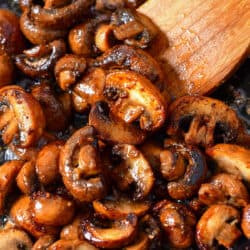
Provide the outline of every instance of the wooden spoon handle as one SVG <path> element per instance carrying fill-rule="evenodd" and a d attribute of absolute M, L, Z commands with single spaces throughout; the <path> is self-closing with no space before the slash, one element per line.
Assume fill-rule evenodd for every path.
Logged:
<path fill-rule="evenodd" d="M 167 87 L 173 98 L 189 94 L 190 95 L 198 94 L 200 95 L 207 94 L 220 84 L 239 63 L 246 55 L 250 44 L 250 0 L 152 0 L 148 0 L 145 4 L 140 7 L 139 11 L 148 16 L 158 25 L 167 40 L 167 46 L 163 47 L 159 57 L 166 73 Z M 161 45 L 165 43 L 160 42 Z"/>

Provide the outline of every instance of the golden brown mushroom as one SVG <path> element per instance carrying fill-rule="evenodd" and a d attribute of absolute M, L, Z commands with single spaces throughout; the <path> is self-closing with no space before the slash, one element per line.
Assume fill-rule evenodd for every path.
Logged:
<path fill-rule="evenodd" d="M 14 140 L 16 145 L 23 147 L 28 147 L 34 145 L 41 136 L 43 132 L 45 125 L 45 120 L 43 112 L 38 102 L 31 95 L 27 93 L 20 87 L 14 85 L 10 85 L 0 89 L 0 130 L 2 130 L 2 139 L 6 145 Z"/>
<path fill-rule="evenodd" d="M 249 239 L 250 239 L 250 204 L 248 204 L 243 210 L 241 225 L 242 230 L 245 236 Z"/>
<path fill-rule="evenodd" d="M 97 250 L 99 249 L 87 242 L 88 241 L 82 240 L 70 240 L 60 239 L 51 245 L 48 249 L 49 250 L 84 250 Z"/>
<path fill-rule="evenodd" d="M 81 215 L 76 215 L 72 223 L 67 225 L 63 227 L 60 233 L 60 238 L 64 240 L 75 240 L 80 239 L 80 225 L 82 217 Z"/>
<path fill-rule="evenodd" d="M 5 54 L 0 54 L 0 86 L 5 86 L 3 85 L 11 84 L 13 80 L 14 76 L 14 65 L 12 60 L 10 56 L 9 55 L 4 53 Z"/>
<path fill-rule="evenodd" d="M 32 250 L 47 250 L 49 246 L 53 244 L 54 241 L 55 243 L 55 236 L 51 235 L 45 235 L 41 237 L 37 239 L 37 240 L 34 244 L 32 248 Z"/>
<path fill-rule="evenodd" d="M 213 249 L 215 241 L 217 241 L 219 245 L 223 245 L 224 247 L 228 248 L 232 247 L 235 242 L 241 235 L 241 233 L 236 224 L 240 222 L 240 215 L 238 211 L 233 207 L 228 205 L 221 204 L 219 205 L 213 205 L 206 210 L 203 214 L 198 222 L 196 229 L 196 241 L 200 249 Z"/>

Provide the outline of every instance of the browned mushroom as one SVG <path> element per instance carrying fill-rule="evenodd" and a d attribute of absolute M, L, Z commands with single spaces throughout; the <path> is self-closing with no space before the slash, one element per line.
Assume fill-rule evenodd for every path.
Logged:
<path fill-rule="evenodd" d="M 49 250 L 61 250 L 65 249 L 70 250 L 90 250 L 99 250 L 96 247 L 88 243 L 87 241 L 83 240 L 70 240 L 60 239 L 51 245 L 48 249 Z"/>
<path fill-rule="evenodd" d="M 13 205 L 11 208 L 10 212 L 10 216 L 18 227 L 22 228 L 33 236 L 37 238 L 38 238 L 47 234 L 51 235 L 55 235 L 58 233 L 59 229 L 56 227 L 39 224 L 34 221 L 32 217 L 32 212 L 31 214 L 30 208 L 31 198 L 28 196 L 21 196 Z"/>
<path fill-rule="evenodd" d="M 224 171 L 232 174 L 236 176 L 241 179 L 243 179 L 249 183 L 250 183 L 250 150 L 240 146 L 232 144 L 218 144 L 213 147 L 207 149 L 206 152 L 217 164 L 218 167 Z"/>
<path fill-rule="evenodd" d="M 54 66 L 58 59 L 64 55 L 66 51 L 66 47 L 64 41 L 62 40 L 57 40 L 45 45 L 39 45 L 32 48 L 28 50 L 23 51 L 23 54 L 16 56 L 15 61 L 17 67 L 28 76 L 36 78 L 37 77 L 42 78 L 46 78 L 50 76 L 53 72 Z"/>
<path fill-rule="evenodd" d="M 46 185 L 44 186 L 55 183 L 58 180 L 59 176 L 59 160 L 60 150 L 62 147 L 64 143 L 61 141 L 54 141 L 44 146 L 39 152 L 36 161 L 35 167 L 38 178 L 41 184 Z"/>
<path fill-rule="evenodd" d="M 200 96 L 185 96 L 178 99 L 171 104 L 169 108 L 169 115 L 168 119 L 169 123 L 167 133 L 171 136 L 179 137 L 184 139 L 186 143 L 206 147 L 214 145 L 214 143 L 223 142 L 232 142 L 237 140 L 238 135 L 243 131 L 242 125 L 236 113 L 229 106 L 218 100 L 212 98 Z"/>
<path fill-rule="evenodd" d="M 121 67 L 127 68 L 140 74 L 147 78 L 153 83 L 161 90 L 163 90 L 164 75 L 162 70 L 157 61 L 146 52 L 138 48 L 133 48 L 132 46 L 124 45 L 118 45 L 113 47 L 102 55 L 98 57 L 92 62 L 93 66 L 100 67 L 108 68 Z"/>
<path fill-rule="evenodd" d="M 135 146 L 126 144 L 120 144 L 115 146 L 114 145 L 112 152 L 114 156 L 120 157 L 122 161 L 119 165 L 115 166 L 112 170 L 112 177 L 117 185 L 121 190 L 126 190 L 130 188 L 131 184 L 134 184 L 135 188 L 133 195 L 133 198 L 136 200 L 144 199 L 150 192 L 153 187 L 154 181 L 155 179 L 151 167 L 143 155 Z"/>
<path fill-rule="evenodd" d="M 3 85 L 11 84 L 14 79 L 14 64 L 11 58 L 8 54 L 0 54 L 0 86 L 5 86 Z"/>
<path fill-rule="evenodd" d="M 104 99 L 103 94 L 103 92 L 105 84 L 105 72 L 103 69 L 97 68 L 92 68 L 86 73 L 78 83 L 74 86 L 72 94 L 74 107 L 75 107 L 76 111 L 81 112 L 82 112 L 89 108 L 89 106 L 94 104 L 94 103 L 103 99 Z"/>
<path fill-rule="evenodd" d="M 133 214 L 129 214 L 127 217 L 121 220 L 116 220 L 112 222 L 108 228 L 102 228 L 97 226 L 93 224 L 92 220 L 88 219 L 83 219 L 81 224 L 82 228 L 82 234 L 84 238 L 97 247 L 106 248 L 120 248 L 128 244 L 133 240 L 136 235 L 137 227 L 137 217 Z"/>
<path fill-rule="evenodd" d="M 38 5 L 33 5 L 31 6 L 30 15 L 31 17 L 34 21 L 36 23 L 41 27 L 61 28 L 62 26 L 64 29 L 68 28 L 74 24 L 85 14 L 87 14 L 90 8 L 94 1 L 92 0 L 78 0 L 74 1 L 70 1 L 70 3 L 66 5 L 61 7 L 51 8 L 43 8 L 42 6 Z M 65 0 L 64 3 L 66 2 Z"/>
<path fill-rule="evenodd" d="M 34 97 L 40 104 L 43 110 L 44 114 L 46 118 L 46 127 L 48 131 L 60 131 L 64 130 L 67 126 L 69 122 L 69 118 L 70 112 L 65 112 L 65 110 L 63 104 L 61 103 L 59 98 L 55 94 L 50 85 L 45 83 L 40 84 L 33 87 L 31 93 Z"/>
<path fill-rule="evenodd" d="M 47 9 L 51 9 L 65 6 L 66 5 L 70 4 L 71 0 L 44 0 L 44 8 Z"/>
<path fill-rule="evenodd" d="M 50 193 L 46 192 L 38 192 L 33 194 L 32 193 L 32 198 L 30 204 L 30 208 L 33 218 L 33 220 L 37 223 L 45 225 L 54 226 L 60 226 L 65 225 L 71 222 L 72 218 L 73 218 L 75 209 L 74 202 L 68 199 L 62 197 L 58 195 L 54 195 Z"/>
<path fill-rule="evenodd" d="M 125 44 L 131 45 L 142 48 L 147 48 L 151 42 L 158 32 L 157 28 L 149 18 L 139 13 L 134 10 L 122 8 L 117 9 L 112 15 L 111 19 L 111 23 L 114 27 L 113 31 L 115 37 L 119 40 L 124 40 Z"/>
<path fill-rule="evenodd" d="M 142 4 L 145 0 L 96 0 L 95 9 L 99 11 L 108 10 L 113 10 L 121 8 L 126 6 L 127 7 L 131 8 L 135 8 Z"/>
<path fill-rule="evenodd" d="M 28 195 L 34 192 L 39 188 L 39 184 L 35 169 L 35 163 L 31 161 L 25 162 L 22 168 L 19 172 L 16 179 L 17 185 L 22 192 L 23 193 Z"/>
<path fill-rule="evenodd" d="M 213 205 L 206 210 L 203 214 L 198 222 L 196 229 L 196 241 L 200 249 L 212 249 L 216 246 L 214 244 L 216 240 L 219 245 L 223 245 L 224 247 L 228 248 L 232 247 L 235 242 L 241 235 L 241 233 L 236 224 L 240 222 L 240 215 L 238 211 L 233 207 L 228 205 L 221 204 L 219 205 Z"/>
<path fill-rule="evenodd" d="M 154 206 L 156 207 L 153 209 L 159 213 L 159 218 L 161 226 L 164 230 L 170 246 L 178 248 L 187 248 L 191 246 L 194 240 L 194 229 L 196 222 L 196 218 L 192 211 L 188 207 L 183 204 L 172 202 L 164 200 Z"/>
<path fill-rule="evenodd" d="M 21 161 L 17 161 L 13 160 L 5 163 L 0 167 L 0 214 L 4 214 L 4 212 L 5 200 L 6 196 L 11 189 L 12 185 L 13 184 L 18 173 L 22 167 L 23 166 L 23 162 Z"/>
<path fill-rule="evenodd" d="M 106 79 L 104 94 L 106 98 L 110 105 L 111 112 L 129 124 L 138 120 L 140 124 L 140 128 L 143 130 L 150 131 L 156 130 L 162 126 L 165 120 L 166 114 L 166 107 L 167 103 L 165 103 L 162 96 L 157 88 L 146 78 L 139 74 L 132 71 L 122 70 L 117 71 L 113 71 L 107 74 Z"/>
<path fill-rule="evenodd" d="M 124 218 L 129 214 L 133 213 L 139 217 L 140 216 L 144 215 L 149 209 L 149 203 L 145 202 L 133 201 L 125 197 L 116 197 L 118 198 L 113 197 L 109 197 L 106 199 L 97 201 L 93 201 L 93 206 L 96 212 L 97 213 L 103 217 L 105 217 L 109 219 L 119 219 Z"/>
<path fill-rule="evenodd" d="M 6 230 L 1 230 L 0 233 L 0 249 L 5 250 L 18 250 L 22 249 L 29 250 L 33 249 L 32 246 L 33 245 L 31 240 L 27 233 L 24 232 L 24 231 L 17 229 L 10 229 Z"/>
<path fill-rule="evenodd" d="M 245 236 L 249 239 L 250 239 L 250 204 L 248 204 L 243 210 L 241 225 L 242 230 Z"/>
<path fill-rule="evenodd" d="M 166 149 L 161 156 L 161 171 L 166 179 L 171 181 L 167 185 L 168 191 L 170 196 L 175 199 L 186 199 L 192 197 L 198 190 L 201 184 L 204 180 L 206 176 L 207 170 L 206 160 L 201 151 L 196 148 L 192 146 L 187 145 L 178 143 L 173 143 L 169 145 L 165 145 Z"/>
<path fill-rule="evenodd" d="M 145 138 L 145 132 L 138 128 L 132 124 L 127 124 L 122 120 L 116 117 L 110 111 L 108 106 L 106 102 L 98 102 L 93 105 L 89 114 L 89 124 L 93 126 L 96 130 L 100 138 L 103 140 L 113 143 L 131 144 L 133 145 L 142 143 Z"/>
<path fill-rule="evenodd" d="M 224 173 L 223 173 L 213 176 L 209 183 L 202 184 L 200 189 L 199 190 L 199 200 L 203 202 L 204 204 L 209 205 L 215 204 L 218 203 L 222 203 L 231 205 L 239 207 L 244 206 L 246 206 L 249 200 L 249 197 L 248 192 L 246 188 L 242 182 L 233 175 L 226 174 Z"/>
<path fill-rule="evenodd" d="M 80 238 L 79 230 L 80 226 L 81 218 L 82 220 L 81 215 L 76 215 L 72 223 L 67 225 L 63 227 L 60 233 L 60 238 L 64 240 L 76 240 Z"/>
<path fill-rule="evenodd" d="M 2 130 L 2 139 L 6 145 L 15 140 L 15 144 L 21 147 L 28 147 L 35 144 L 42 134 L 45 126 L 45 120 L 43 112 L 38 102 L 29 94 L 24 91 L 21 87 L 10 85 L 0 89 L 0 130 Z"/>
<path fill-rule="evenodd" d="M 39 238 L 38 239 L 34 244 L 32 248 L 32 250 L 47 250 L 49 246 L 53 244 L 54 241 L 55 243 L 55 236 L 51 235 L 45 235 Z"/>
<path fill-rule="evenodd" d="M 54 73 L 58 84 L 62 90 L 68 90 L 72 85 L 76 83 L 80 76 L 82 75 L 86 68 L 86 62 L 85 58 L 76 55 L 70 54 L 68 54 L 61 58 L 57 61 L 54 69 Z"/>
<path fill-rule="evenodd" d="M 67 141 L 62 149 L 61 148 L 59 169 L 63 179 L 64 184 L 66 187 L 75 198 L 81 201 L 89 202 L 98 199 L 102 198 L 105 194 L 106 187 L 104 182 L 103 173 L 100 163 L 98 152 L 95 146 L 96 142 L 96 137 L 95 133 L 94 128 L 90 126 L 86 126 L 76 131 Z"/>
<path fill-rule="evenodd" d="M 32 43 L 38 45 L 42 44 L 44 45 L 57 39 L 65 37 L 67 33 L 67 30 L 59 28 L 58 29 L 54 29 L 50 27 L 41 27 L 35 23 L 34 24 L 34 20 L 30 17 L 30 14 L 29 9 L 23 12 L 20 19 L 20 27 L 23 33 L 28 40 Z M 22 0 L 25 1 L 27 0 Z"/>

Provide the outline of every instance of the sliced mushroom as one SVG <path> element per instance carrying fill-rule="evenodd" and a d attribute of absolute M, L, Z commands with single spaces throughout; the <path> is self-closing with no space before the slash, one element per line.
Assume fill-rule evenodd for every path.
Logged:
<path fill-rule="evenodd" d="M 11 189 L 12 186 L 18 173 L 22 167 L 24 162 L 20 161 L 13 160 L 5 163 L 0 167 L 0 214 L 4 214 L 4 212 L 5 200 L 6 196 Z"/>
<path fill-rule="evenodd" d="M 103 228 L 95 226 L 89 219 L 84 219 L 82 222 L 82 233 L 84 238 L 97 247 L 104 248 L 119 248 L 124 246 L 128 244 L 133 240 L 136 235 L 137 227 L 137 217 L 133 214 L 129 214 L 126 218 L 112 222 L 109 228 Z"/>
<path fill-rule="evenodd" d="M 64 143 L 61 141 L 54 141 L 44 146 L 39 152 L 37 158 L 35 167 L 38 178 L 41 184 L 46 185 L 44 186 L 55 183 L 58 180 L 59 176 L 59 160 L 60 150 L 62 147 Z"/>
<path fill-rule="evenodd" d="M 243 131 L 242 125 L 236 113 L 229 106 L 218 100 L 212 98 L 200 96 L 185 96 L 178 99 L 171 104 L 169 108 L 169 118 L 168 116 L 169 125 L 167 131 L 168 135 L 183 138 L 187 144 L 198 145 L 204 147 L 209 147 L 219 142 L 231 142 L 236 141 L 238 136 Z"/>
<path fill-rule="evenodd" d="M 31 198 L 28 196 L 21 196 L 13 205 L 11 208 L 10 212 L 10 216 L 18 227 L 22 228 L 36 238 L 38 238 L 48 234 L 50 235 L 54 235 L 58 234 L 59 228 L 51 226 L 42 225 L 37 223 L 33 220 L 32 215 L 30 208 Z"/>
<path fill-rule="evenodd" d="M 147 78 L 153 83 L 161 90 L 163 89 L 164 75 L 157 61 L 147 53 L 143 50 L 126 45 L 118 45 L 113 47 L 102 55 L 98 57 L 92 62 L 93 66 L 100 67 L 108 68 L 121 67 L 127 68 L 140 74 Z"/>
<path fill-rule="evenodd" d="M 92 105 L 96 102 L 101 100 L 104 99 L 103 94 L 103 92 L 105 84 L 105 72 L 103 69 L 97 68 L 92 68 L 86 73 L 78 83 L 74 86 L 72 95 L 73 99 L 73 103 L 76 110 L 82 112 L 86 110 Z M 79 102 L 77 101 L 80 100 Z"/>
<path fill-rule="evenodd" d="M 154 181 L 155 179 L 151 167 L 143 155 L 135 146 L 126 144 L 121 144 L 113 147 L 112 152 L 114 156 L 118 156 L 123 160 L 120 164 L 112 169 L 112 177 L 116 183 L 120 190 L 128 190 L 132 183 L 136 187 L 132 197 L 136 200 L 144 199 L 150 192 L 153 187 Z"/>
<path fill-rule="evenodd" d="M 116 117 L 110 111 L 107 102 L 98 102 L 93 105 L 89 114 L 89 124 L 93 126 L 96 130 L 99 136 L 102 140 L 107 141 L 113 143 L 121 143 L 130 144 L 134 145 L 142 143 L 146 136 L 144 132 L 132 124 L 127 124 L 122 120 Z"/>
<path fill-rule="evenodd" d="M 47 250 L 49 246 L 53 244 L 54 241 L 55 243 L 55 236 L 51 235 L 45 235 L 39 238 L 38 239 L 34 244 L 32 248 L 32 250 Z"/>
<path fill-rule="evenodd" d="M 0 86 L 2 86 L 6 85 L 11 84 L 14 79 L 14 64 L 11 58 L 8 54 L 0 54 Z"/>
<path fill-rule="evenodd" d="M 216 248 L 214 244 L 216 240 L 220 246 L 221 245 L 227 248 L 232 247 L 235 242 L 241 235 L 240 231 L 236 225 L 240 220 L 240 215 L 238 211 L 233 207 L 228 205 L 221 204 L 219 205 L 213 205 L 206 210 L 203 214 L 198 222 L 196 229 L 196 241 L 200 249 L 213 249 Z"/>
<path fill-rule="evenodd" d="M 164 200 L 157 204 L 156 203 L 155 211 L 158 211 L 159 215 L 159 219 L 161 224 L 161 226 L 164 230 L 169 243 L 172 247 L 181 248 L 187 248 L 191 246 L 194 240 L 194 229 L 196 222 L 196 218 L 192 211 L 186 206 L 182 204 L 177 203 Z"/>
<path fill-rule="evenodd" d="M 68 90 L 72 85 L 76 83 L 80 76 L 82 75 L 86 68 L 86 62 L 85 58 L 76 55 L 70 54 L 68 54 L 61 58 L 57 61 L 54 69 L 54 73 L 58 84 L 62 90 Z"/>
<path fill-rule="evenodd" d="M 174 143 L 169 145 L 165 145 L 167 155 L 161 155 L 161 171 L 166 179 L 171 181 L 167 185 L 169 195 L 174 199 L 186 199 L 192 197 L 198 190 L 201 184 L 205 179 L 207 171 L 207 167 L 205 158 L 200 150 L 192 146 L 187 145 L 178 143 Z M 183 173 L 183 167 L 185 171 Z"/>
<path fill-rule="evenodd" d="M 24 91 L 21 87 L 10 85 L 0 89 L 0 130 L 2 130 L 2 139 L 6 145 L 15 140 L 15 144 L 21 147 L 28 147 L 34 145 L 41 136 L 43 132 L 45 125 L 45 120 L 43 112 L 38 102 L 29 94 Z"/>
<path fill-rule="evenodd" d="M 35 163 L 31 161 L 25 163 L 24 164 L 22 168 L 19 172 L 16 179 L 17 185 L 22 192 L 23 193 L 28 195 L 31 194 L 36 191 L 40 186 L 37 177 L 35 169 Z"/>
<path fill-rule="evenodd" d="M 245 236 L 249 239 L 250 239 L 250 204 L 248 204 L 243 210 L 241 225 L 242 230 Z"/>
<path fill-rule="evenodd" d="M 145 202 L 133 201 L 125 197 L 118 197 L 116 200 L 115 197 L 111 197 L 113 198 L 108 197 L 107 199 L 97 201 L 93 201 L 93 206 L 95 210 L 95 212 L 102 216 L 103 217 L 105 217 L 109 219 L 120 219 L 126 217 L 127 215 L 132 213 L 139 217 L 140 216 L 144 215 L 149 209 L 149 203 Z"/>
<path fill-rule="evenodd" d="M 64 249 L 71 250 L 97 250 L 99 249 L 87 242 L 88 241 L 82 240 L 67 240 L 61 239 L 57 241 L 48 248 L 48 250 L 60 250 Z"/>
<path fill-rule="evenodd" d="M 123 248 L 123 250 L 145 250 L 149 249 L 150 242 L 149 238 L 146 233 L 139 233 L 136 240 L 132 244 L 128 246 Z"/>
<path fill-rule="evenodd" d="M 67 141 L 64 146 L 61 150 L 60 157 L 59 169 L 63 179 L 64 184 L 66 187 L 75 198 L 81 201 L 89 202 L 98 199 L 102 198 L 105 194 L 106 189 L 99 157 L 98 152 L 95 146 L 96 142 L 96 137 L 95 133 L 94 128 L 90 126 L 86 126 L 76 131 Z"/>
<path fill-rule="evenodd" d="M 218 203 L 222 203 L 231 205 L 239 207 L 244 206 L 246 206 L 249 200 L 249 197 L 247 189 L 242 182 L 233 175 L 226 174 L 224 173 L 223 173 L 213 176 L 209 183 L 202 184 L 199 190 L 199 200 L 203 202 L 205 204 L 209 206 L 210 205 Z"/>
<path fill-rule="evenodd" d="M 228 173 L 230 173 L 238 177 L 238 178 L 243 179 L 249 183 L 250 183 L 250 150 L 245 148 L 244 147 L 232 144 L 218 144 L 213 147 L 207 149 L 206 152 L 217 164 L 218 167 L 224 171 Z"/>
<path fill-rule="evenodd" d="M 69 28 L 71 26 L 85 14 L 89 12 L 90 8 L 94 1 L 92 0 L 75 0 L 77 1 L 72 1 L 67 5 L 62 7 L 54 8 L 42 8 L 41 6 L 37 5 L 32 5 L 30 13 L 31 18 L 41 27 L 46 27 L 59 28 L 63 27 L 65 29 Z"/>
<path fill-rule="evenodd" d="M 123 70 L 109 72 L 106 77 L 106 81 L 105 85 L 104 94 L 106 98 L 110 105 L 111 112 L 129 124 L 138 120 L 140 124 L 141 130 L 151 131 L 155 130 L 161 127 L 165 121 L 166 113 L 166 104 L 157 88 L 146 78 L 139 74 L 131 71 Z"/>
<path fill-rule="evenodd" d="M 37 192 L 32 195 L 32 198 L 30 204 L 30 209 L 32 213 L 33 219 L 35 222 L 40 224 L 52 226 L 61 226 L 70 223 L 74 215 L 75 209 L 75 207 L 74 202 L 68 199 L 62 197 L 58 195 L 54 195 L 50 193 L 46 192 Z"/>
<path fill-rule="evenodd" d="M 66 50 L 66 46 L 63 40 L 57 40 L 45 45 L 39 45 L 32 48 L 28 50 L 23 51 L 23 54 L 16 56 L 15 61 L 16 65 L 22 72 L 31 77 L 36 78 L 36 77 L 41 78 L 46 78 L 50 76 L 52 74 L 54 66 L 59 58 L 63 56 L 65 54 Z"/>
<path fill-rule="evenodd" d="M 60 131 L 64 130 L 67 126 L 69 122 L 69 117 L 70 113 L 65 112 L 64 106 L 63 105 L 60 101 L 60 100 L 55 94 L 50 85 L 42 82 L 40 85 L 37 85 L 33 87 L 31 93 L 34 97 L 40 104 L 42 108 L 46 118 L 46 128 L 50 131 Z"/>
<path fill-rule="evenodd" d="M 6 230 L 1 230 L 0 233 L 0 249 L 5 250 L 18 250 L 22 249 L 29 250 L 33 249 L 32 246 L 33 244 L 28 234 L 21 230 L 17 229 L 10 229 Z"/>
<path fill-rule="evenodd" d="M 82 219 L 80 215 L 79 215 L 75 217 L 72 223 L 67 225 L 63 227 L 60 233 L 60 238 L 64 240 L 76 240 L 80 238 L 80 236 L 79 232 L 81 219 Z"/>
<path fill-rule="evenodd" d="M 125 44 L 131 45 L 142 48 L 147 48 L 151 42 L 158 32 L 157 28 L 149 18 L 131 9 L 120 8 L 112 14 L 111 23 L 114 27 L 114 36 L 119 40 L 124 40 Z"/>
<path fill-rule="evenodd" d="M 56 29 L 49 27 L 41 27 L 35 23 L 34 24 L 34 20 L 30 17 L 30 13 L 29 8 L 22 13 L 20 20 L 20 27 L 22 31 L 25 36 L 30 42 L 34 44 L 39 45 L 43 44 L 44 45 L 57 39 L 63 38 L 67 35 L 67 31 L 66 29 L 62 29 L 60 28 Z M 25 1 L 27 0 L 22 0 Z"/>

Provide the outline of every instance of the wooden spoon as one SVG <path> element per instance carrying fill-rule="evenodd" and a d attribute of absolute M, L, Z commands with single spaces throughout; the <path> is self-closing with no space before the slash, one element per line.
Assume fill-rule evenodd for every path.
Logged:
<path fill-rule="evenodd" d="M 152 19 L 158 26 L 162 32 L 158 39 L 157 51 L 166 74 L 167 88 L 171 96 L 174 98 L 185 95 L 192 95 L 196 94 L 201 95 L 207 94 L 224 81 L 224 80 L 246 56 L 250 46 L 250 0 L 147 0 L 138 10 Z M 167 41 L 163 42 L 164 38 Z"/>

